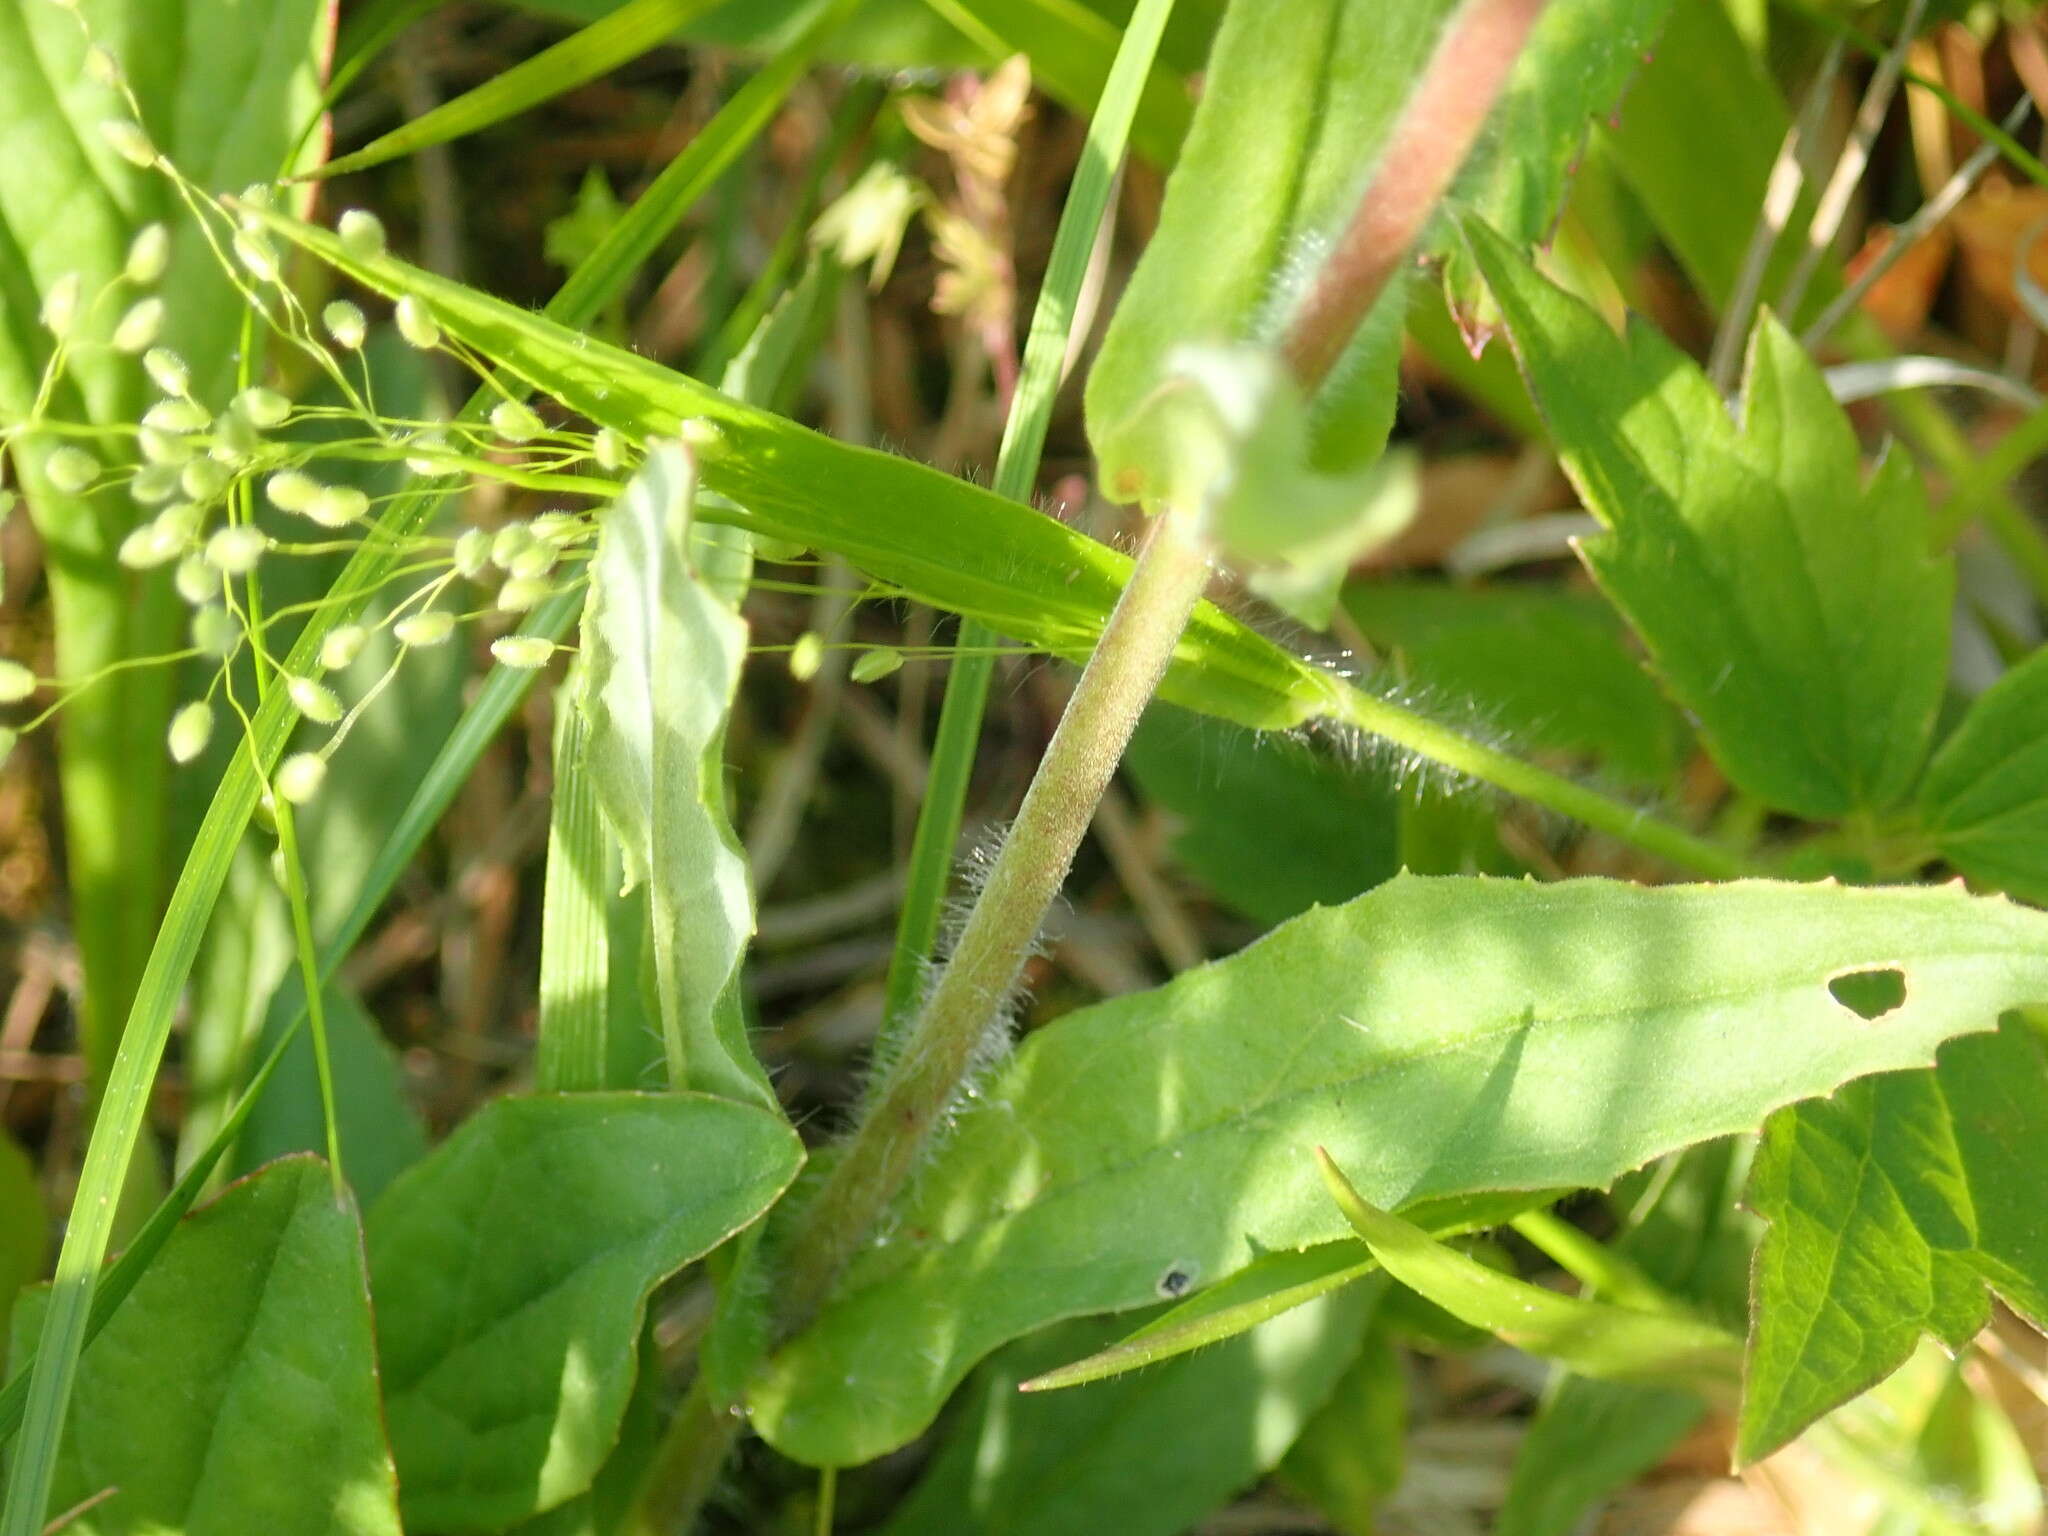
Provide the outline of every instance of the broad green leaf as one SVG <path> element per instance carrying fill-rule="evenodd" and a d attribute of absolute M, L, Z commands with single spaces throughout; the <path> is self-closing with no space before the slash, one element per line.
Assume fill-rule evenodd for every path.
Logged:
<path fill-rule="evenodd" d="M 1356 1231 L 1391 1276 L 1472 1327 L 1483 1329 L 1511 1346 L 1554 1360 L 1580 1374 L 1610 1380 L 1716 1389 L 1732 1388 L 1738 1373 L 1739 1344 L 1733 1335 L 1676 1313 L 1646 1311 L 1564 1295 L 1501 1273 L 1433 1238 L 1421 1228 L 1363 1201 L 1328 1154 L 1317 1154 L 1332 1194 Z"/>
<path fill-rule="evenodd" d="M 1942 1051 L 1937 1070 L 1887 1074 L 1778 1114 L 1767 1127 L 1748 1199 L 1769 1225 L 1754 1271 L 1753 1322 L 1737 1455 L 1746 1462 L 1766 1456 L 1818 1417 L 1901 1365 L 1926 1333 L 1957 1349 L 1989 1318 L 1988 1284 L 2037 1321 L 2048 1317 L 2048 1224 L 2037 1199 L 2048 1167 L 2048 1053 L 2026 1026 L 2014 1020 L 1994 1035 L 1953 1042 Z"/>
<path fill-rule="evenodd" d="M 1689 734 L 1644 669 L 1609 606 L 1595 596 L 1552 588 L 1509 584 L 1469 587 L 1421 581 L 1357 581 L 1345 593 L 1345 607 L 1362 632 L 1435 707 L 1453 716 L 1468 709 L 1524 751 L 1560 752 L 1596 761 L 1603 773 L 1645 787 L 1668 785 L 1684 758 Z"/>
<path fill-rule="evenodd" d="M 1358 1350 L 1379 1291 L 1371 1287 L 1353 1287 L 1303 1305 L 1259 1329 L 1136 1375 L 1050 1398 L 1019 1394 L 1016 1386 L 1048 1365 L 1106 1342 L 1115 1324 L 1099 1318 L 1061 1325 L 1013 1346 L 990 1361 L 969 1387 L 967 1413 L 885 1532 L 889 1536 L 948 1536 L 963 1529 L 1005 1536 L 1058 1536 L 1082 1530 L 1116 1531 L 1121 1536 L 1174 1536 L 1194 1528 L 1235 1493 L 1278 1463 L 1304 1424 L 1321 1407 Z"/>
<path fill-rule="evenodd" d="M 747 1040 L 733 984 L 754 924 L 746 862 L 726 812 L 723 755 L 726 723 L 746 653 L 748 628 L 735 607 L 746 560 L 694 531 L 695 465 L 681 441 L 654 443 L 643 466 L 604 519 L 589 569 L 591 593 L 583 620 L 583 678 L 577 705 L 589 721 L 588 763 L 598 800 L 622 848 L 627 885 L 649 884 L 656 967 L 671 1083 L 774 1107 L 775 1095 Z"/>
<path fill-rule="evenodd" d="M 730 514 L 751 531 L 808 548 L 828 549 L 919 600 L 984 620 L 997 630 L 1064 656 L 1086 657 L 1127 578 L 1131 560 L 1032 509 L 905 459 L 840 443 L 733 399 L 630 352 L 609 348 L 561 325 L 391 258 L 353 257 L 331 233 L 274 212 L 252 211 L 273 229 L 374 290 L 421 297 L 446 331 L 573 409 L 638 441 L 674 437 L 687 419 L 715 427 L 719 440 L 698 450 L 702 485 L 742 510 Z M 1164 691 L 1171 698 L 1255 727 L 1286 728 L 1333 709 L 1341 683 L 1205 604 L 1191 623 Z"/>
<path fill-rule="evenodd" d="M 778 1118 L 746 1104 L 698 1095 L 588 1094 L 501 1099 L 487 1105 L 392 1186 L 369 1216 L 367 1236 L 387 1411 L 409 1529 L 425 1531 L 492 1528 L 551 1508 L 587 1488 L 615 1439 L 632 1389 L 641 1314 L 653 1285 L 757 1218 L 791 1181 L 803 1156 L 796 1136 Z"/>
<path fill-rule="evenodd" d="M 53 338 L 35 321 L 43 299 L 66 274 L 76 274 L 81 295 L 65 380 L 52 395 L 46 417 L 95 428 L 136 421 L 153 396 L 138 360 L 106 345 L 126 310 L 151 291 L 164 302 L 160 341 L 188 364 L 195 399 L 217 410 L 231 391 L 244 306 L 168 178 L 122 159 L 101 133 L 102 122 L 135 120 L 121 93 L 85 67 L 87 32 L 124 70 L 150 141 L 209 192 L 267 183 L 284 169 L 299 127 L 317 111 L 320 63 L 332 28 L 332 8 L 318 0 L 198 0 L 167 12 L 159 0 L 80 0 L 76 6 L 15 3 L 0 13 L 0 299 L 0 436 L 30 415 Z M 140 666 L 114 674 L 69 703 L 57 726 L 71 920 L 86 974 L 85 1047 L 93 1086 L 102 1085 L 153 938 L 166 866 L 177 847 L 165 821 L 169 763 L 161 745 L 174 699 L 175 668 Z M 115 552 L 136 519 L 135 503 L 107 485 L 78 497 L 60 494 L 41 472 L 50 438 L 18 438 L 10 454 L 47 557 L 59 674 L 74 678 L 179 647 L 184 615 L 164 571 L 147 576 L 120 567 Z M 139 229 L 162 222 L 170 238 L 166 272 L 149 290 L 122 279 L 128 249 Z M 112 437 L 94 446 L 110 469 L 130 452 Z"/>
<path fill-rule="evenodd" d="M 1917 472 L 1902 453 L 1890 453 L 1865 480 L 1856 436 L 1818 371 L 1784 329 L 1767 316 L 1753 335 L 1739 426 L 1694 363 L 1644 324 L 1618 338 L 1588 306 L 1549 283 L 1492 232 L 1468 222 L 1466 236 L 1503 312 L 1510 339 L 1570 476 L 1607 531 L 1581 544 L 1584 561 L 1645 642 L 1669 690 L 1699 721 L 1707 747 L 1735 783 L 1776 807 L 1817 819 L 1887 808 L 1909 790 L 1927 748 L 1945 677 L 1953 559 L 1928 555 L 1928 511 Z"/>
<path fill-rule="evenodd" d="M 1408 1390 L 1402 1353 L 1383 1317 L 1377 1314 L 1357 1355 L 1331 1393 L 1330 1399 L 1303 1429 L 1278 1469 L 1279 1479 L 1318 1508 L 1341 1531 L 1366 1536 L 1374 1532 L 1377 1507 L 1395 1492 L 1402 1481 L 1405 1439 L 1408 1429 Z"/>
<path fill-rule="evenodd" d="M 53 1493 L 60 1511 L 114 1489 L 64 1528 L 81 1536 L 242 1536 L 257 1531 L 327 1536 L 398 1536 L 400 1529 L 391 1454 L 384 1441 L 360 1232 L 353 1208 L 336 1203 L 325 1167 L 315 1158 L 293 1156 L 232 1187 L 179 1225 L 124 1305 L 84 1354 L 75 1390 L 76 1410 L 60 1453 Z M 48 1293 L 34 1292 L 15 1320 L 16 1350 L 33 1339 Z"/>
<path fill-rule="evenodd" d="M 722 0 L 629 0 L 601 19 L 419 116 L 361 149 L 329 162 L 315 173 L 323 177 L 351 173 L 485 129 L 569 91 L 632 60 L 663 42 L 672 32 L 720 4 Z"/>
<path fill-rule="evenodd" d="M 1318 903 L 1333 905 L 1357 895 L 1397 872 L 1396 803 L 1392 789 L 1370 772 L 1360 772 L 1286 736 L 1263 735 L 1157 704 L 1146 713 L 1122 764 L 1152 804 L 1170 813 L 1175 827 L 1171 848 L 1175 860 L 1230 906 L 1264 925 L 1279 923 Z"/>
<path fill-rule="evenodd" d="M 2048 903 L 2048 730 L 2048 648 L 2016 665 L 1974 703 L 1954 732 L 1938 748 L 1919 789 L 1921 818 L 1944 856 L 1969 877 L 2038 904 Z"/>
<path fill-rule="evenodd" d="M 891 1222 L 890 1239 L 857 1259 L 836 1301 L 773 1361 L 750 1395 L 756 1427 L 789 1455 L 830 1465 L 864 1461 L 916 1435 L 974 1361 L 1003 1342 L 1060 1317 L 1146 1306 L 1170 1287 L 1213 1285 L 1268 1253 L 1338 1240 L 1349 1232 L 1313 1174 L 1312 1149 L 1323 1145 L 1382 1209 L 1474 1191 L 1600 1186 L 1664 1151 L 1759 1125 L 1772 1109 L 1863 1075 L 1926 1063 L 1943 1038 L 1992 1026 L 2001 1010 L 2048 991 L 2048 916 L 1951 890 L 1865 890 L 1759 882 L 1648 889 L 1593 879 L 1552 884 L 1400 877 L 1342 908 L 1309 912 L 1233 958 L 1187 973 L 1165 987 L 1084 1009 L 1032 1034 L 959 1121 Z M 1893 965 L 1909 977 L 1908 999 L 1876 1029 L 1829 993 L 1831 975 Z"/>

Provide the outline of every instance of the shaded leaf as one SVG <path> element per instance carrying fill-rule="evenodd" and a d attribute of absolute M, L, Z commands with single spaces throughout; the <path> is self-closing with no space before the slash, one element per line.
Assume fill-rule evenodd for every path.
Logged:
<path fill-rule="evenodd" d="M 1497 1271 L 1440 1242 L 1420 1228 L 1362 1200 L 1332 1159 L 1318 1150 L 1325 1178 L 1344 1214 L 1390 1275 L 1460 1320 L 1526 1352 L 1554 1360 L 1576 1372 L 1601 1379 L 1710 1388 L 1732 1387 L 1737 1373 L 1738 1346 L 1734 1336 L 1690 1318 L 1566 1296 Z"/>
<path fill-rule="evenodd" d="M 1019 1394 L 1016 1385 L 1050 1364 L 1107 1342 L 1116 1325 L 1100 1318 L 1065 1324 L 1011 1347 L 990 1361 L 968 1389 L 968 1413 L 886 1530 L 889 1536 L 947 1536 L 966 1528 L 996 1536 L 1058 1536 L 1082 1530 L 1116 1531 L 1121 1536 L 1174 1536 L 1189 1529 L 1278 1462 L 1357 1352 L 1378 1293 L 1373 1287 L 1353 1287 L 1303 1305 L 1251 1333 L 1135 1375 L 1050 1399 Z"/>
<path fill-rule="evenodd" d="M 591 723 L 588 762 L 600 805 L 622 847 L 627 885 L 649 884 L 654 956 L 671 1083 L 775 1107 L 775 1095 L 747 1040 L 733 985 L 755 919 L 746 862 L 726 810 L 723 753 L 726 722 L 746 653 L 748 628 L 735 607 L 745 579 L 746 556 L 693 533 L 696 466 L 682 442 L 653 444 L 641 469 L 604 519 L 589 569 L 592 588 L 583 623 L 584 676 L 576 703 Z"/>
<path fill-rule="evenodd" d="M 1328 1401 L 1304 1428 L 1279 1468 L 1280 1480 L 1305 1497 L 1338 1527 L 1354 1536 L 1373 1536 L 1377 1507 L 1400 1487 L 1404 1466 L 1404 1443 L 1408 1428 L 1408 1395 L 1402 1353 L 1390 1329 L 1376 1316 L 1357 1355 L 1338 1382 Z"/>
<path fill-rule="evenodd" d="M 1669 1149 L 1759 1125 L 1772 1108 L 1873 1072 L 1924 1063 L 1949 1034 L 1991 1027 L 2000 1009 L 2048 991 L 2048 916 L 1950 890 L 1867 890 L 1761 883 L 1645 889 L 1595 879 L 1550 884 L 1400 877 L 1347 906 L 1298 917 L 1239 955 L 1187 973 L 1165 987 L 1084 1009 L 1032 1034 L 961 1119 L 891 1223 L 891 1240 L 862 1255 L 816 1325 L 777 1355 L 749 1395 L 758 1429 L 798 1458 L 845 1465 L 870 1458 L 918 1433 L 971 1364 L 997 1345 L 1058 1317 L 1148 1305 L 1168 1283 L 1214 1285 L 1264 1254 L 1342 1239 L 1348 1230 L 1312 1175 L 1311 1150 L 1324 1145 L 1379 1207 L 1475 1191 L 1597 1186 Z M 1898 965 L 1911 979 L 1908 1001 L 1876 1029 L 1829 994 L 1829 976 L 1866 965 Z"/>
<path fill-rule="evenodd" d="M 1769 1224 L 1754 1270 L 1752 1329 L 1737 1450 L 1744 1462 L 1766 1456 L 1820 1416 L 1902 1365 L 1925 1334 L 1959 1349 L 1990 1316 L 1987 1284 L 2035 1319 L 2048 1318 L 2048 1224 L 2037 1195 L 2048 1175 L 2048 1053 L 2023 1023 L 2009 1022 L 1997 1034 L 1945 1046 L 1937 1070 L 1886 1074 L 1772 1117 L 1754 1171 L 1749 1203 Z"/>
<path fill-rule="evenodd" d="M 83 1354 L 53 1491 L 56 1509 L 67 1509 L 111 1487 L 117 1490 L 65 1528 L 82 1536 L 244 1536 L 253 1531 L 342 1536 L 398 1536 L 400 1529 L 390 1451 L 384 1441 L 359 1227 L 352 1207 L 336 1203 L 325 1166 L 312 1157 L 292 1157 L 233 1186 L 180 1223 L 123 1306 Z M 26 1297 L 15 1323 L 15 1349 L 35 1337 L 48 1292 Z"/>
<path fill-rule="evenodd" d="M 2039 904 L 2048 904 L 2048 730 L 2048 649 L 2043 648 L 2013 668 L 1979 698 L 1935 754 L 1919 789 L 1921 816 L 1944 857 L 1970 877 Z"/>
<path fill-rule="evenodd" d="M 18 1293 L 42 1275 L 51 1238 L 48 1214 L 34 1163 L 13 1136 L 0 1133 L 0 1329 L 4 1329 Z"/>
<path fill-rule="evenodd" d="M 1645 642 L 1668 688 L 1699 721 L 1707 747 L 1735 783 L 1777 807 L 1817 819 L 1888 807 L 1909 790 L 1928 745 L 1945 677 L 1954 561 L 1926 554 L 1929 515 L 1917 472 L 1902 454 L 1889 454 L 1865 482 L 1856 437 L 1817 369 L 1783 328 L 1767 316 L 1753 335 L 1739 428 L 1696 364 L 1644 324 L 1617 338 L 1591 308 L 1548 282 L 1495 234 L 1468 221 L 1470 246 L 1495 295 L 1526 377 L 1579 493 L 1608 531 L 1581 544 L 1584 561 Z"/>
<path fill-rule="evenodd" d="M 1684 1390 L 1643 1386 L 1562 1373 L 1544 1397 L 1519 1452 L 1497 1524 L 1497 1536 L 1571 1536 L 1584 1527 L 1586 1514 L 1594 1505 L 1654 1467 L 1703 1416 L 1707 1407 L 1698 1395 Z"/>
<path fill-rule="evenodd" d="M 369 1216 L 368 1239 L 388 1416 L 410 1530 L 491 1528 L 551 1508 L 588 1487 L 618 1434 L 632 1386 L 643 1301 L 655 1284 L 756 1218 L 786 1187 L 802 1158 L 797 1138 L 780 1119 L 748 1105 L 700 1095 L 587 1094 L 500 1099 L 487 1105 L 393 1185 Z"/>

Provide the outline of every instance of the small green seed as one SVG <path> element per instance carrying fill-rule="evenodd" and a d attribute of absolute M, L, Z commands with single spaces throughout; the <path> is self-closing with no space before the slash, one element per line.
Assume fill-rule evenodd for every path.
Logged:
<path fill-rule="evenodd" d="M 517 669 L 532 670 L 546 665 L 555 651 L 554 643 L 541 636 L 512 635 L 500 638 L 492 643 L 491 650 L 495 659 L 503 665 Z"/>
<path fill-rule="evenodd" d="M 151 296 L 138 301 L 127 310 L 117 324 L 111 339 L 116 350 L 133 355 L 140 353 L 153 344 L 159 334 L 166 309 L 161 298 Z"/>
<path fill-rule="evenodd" d="M 146 286 L 160 280 L 168 265 L 171 244 L 167 227 L 159 222 L 144 226 L 131 241 L 124 265 L 124 276 L 128 282 L 137 286 Z"/>
<path fill-rule="evenodd" d="M 262 386 L 252 386 L 238 393 L 234 401 L 234 409 L 241 418 L 257 428 L 273 428 L 282 424 L 290 414 L 290 401 L 281 393 Z"/>
<path fill-rule="evenodd" d="M 525 443 L 544 431 L 544 424 L 532 410 L 517 401 L 505 400 L 494 406 L 489 415 L 491 426 L 500 438 L 509 443 Z"/>
<path fill-rule="evenodd" d="M 806 632 L 798 637 L 790 650 L 788 664 L 791 676 L 798 682 L 807 682 L 817 674 L 822 663 L 824 648 L 822 637 L 815 632 Z"/>
<path fill-rule="evenodd" d="M 507 612 L 526 612 L 544 601 L 553 588 L 545 578 L 514 578 L 505 580 L 499 591 L 496 605 L 499 610 Z"/>
<path fill-rule="evenodd" d="M 266 496 L 277 509 L 289 512 L 305 512 L 324 488 L 310 476 L 296 470 L 283 470 L 272 475 L 265 484 Z"/>
<path fill-rule="evenodd" d="M 573 513 L 551 509 L 535 515 L 529 522 L 530 530 L 536 539 L 559 548 L 575 541 L 585 531 L 585 520 Z"/>
<path fill-rule="evenodd" d="M 205 560 L 223 574 L 234 576 L 246 575 L 257 567 L 270 542 L 259 529 L 247 524 L 222 527 L 210 537 L 205 548 Z"/>
<path fill-rule="evenodd" d="M 345 527 L 366 515 L 369 505 L 368 496 L 358 488 L 342 487 L 322 487 L 303 510 L 305 515 L 325 527 L 336 529 Z"/>
<path fill-rule="evenodd" d="M 294 707 L 308 720 L 321 725 L 331 725 L 340 719 L 342 712 L 340 701 L 334 693 L 316 680 L 301 676 L 293 676 L 286 680 L 287 693 Z"/>
<path fill-rule="evenodd" d="M 431 350 L 439 345 L 441 337 L 440 327 L 425 303 L 412 294 L 399 299 L 395 309 L 395 320 L 402 337 L 410 345 L 419 350 Z"/>
<path fill-rule="evenodd" d="M 44 472 L 51 485 L 64 494 L 78 494 L 90 487 L 99 476 L 100 464 L 90 453 L 73 445 L 62 445 L 52 450 L 44 461 Z"/>
<path fill-rule="evenodd" d="M 37 681 L 33 671 L 20 663 L 10 659 L 0 658 L 0 703 L 14 703 L 27 699 L 36 691 Z"/>
<path fill-rule="evenodd" d="M 168 432 L 156 427 L 144 425 L 138 429 L 137 443 L 143 457 L 147 463 L 181 467 L 192 459 L 196 451 L 190 439 L 182 434 Z"/>
<path fill-rule="evenodd" d="M 223 606 L 217 603 L 199 608 L 194 615 L 191 627 L 192 644 L 203 653 L 223 660 L 233 657 L 242 642 L 242 630 L 234 616 Z"/>
<path fill-rule="evenodd" d="M 346 350 L 357 350 L 363 345 L 367 330 L 367 323 L 361 308 L 343 299 L 326 304 L 322 312 L 322 322 L 331 337 Z"/>
<path fill-rule="evenodd" d="M 334 628 L 323 638 L 319 655 L 320 664 L 325 671 L 338 671 L 351 666 L 360 653 L 367 637 L 367 631 L 359 624 L 346 624 Z"/>
<path fill-rule="evenodd" d="M 262 446 L 263 440 L 257 429 L 239 414 L 230 413 L 219 418 L 215 427 L 213 446 L 209 450 L 209 455 L 218 462 L 232 466 L 240 466 L 254 456 Z"/>
<path fill-rule="evenodd" d="M 82 279 L 76 271 L 64 273 L 52 283 L 45 296 L 40 311 L 41 324 L 55 337 L 61 340 L 68 336 L 75 321 L 82 293 Z"/>
<path fill-rule="evenodd" d="M 469 528 L 456 538 L 453 549 L 452 559 L 455 570 L 466 579 L 474 579 L 490 561 L 491 547 L 491 535 L 481 528 Z"/>
<path fill-rule="evenodd" d="M 151 168 L 157 161 L 157 150 L 141 126 L 127 119 L 106 119 L 98 125 L 103 140 L 122 157 L 140 168 Z"/>
<path fill-rule="evenodd" d="M 279 766 L 274 782 L 276 794 L 288 803 L 302 805 L 310 801 L 319 791 L 326 773 L 326 761 L 318 753 L 298 753 L 286 758 Z"/>
<path fill-rule="evenodd" d="M 188 605 L 196 607 L 218 596 L 220 589 L 219 573 L 202 554 L 188 553 L 180 559 L 174 574 L 174 585 L 179 595 Z"/>
<path fill-rule="evenodd" d="M 893 648 L 883 647 L 866 651 L 853 661 L 848 674 L 855 683 L 870 683 L 890 675 L 900 669 L 905 662 L 901 652 Z"/>
<path fill-rule="evenodd" d="M 380 220 L 367 210 L 353 208 L 342 212 L 337 223 L 337 232 L 345 250 L 358 260 L 373 260 L 383 255 L 387 247 L 386 232 Z"/>
<path fill-rule="evenodd" d="M 559 551 L 551 545 L 536 540 L 516 556 L 508 567 L 508 575 L 516 580 L 532 580 L 546 576 L 555 566 L 559 558 Z"/>
<path fill-rule="evenodd" d="M 168 733 L 169 752 L 175 763 L 184 764 L 193 761 L 205 750 L 213 729 L 213 712 L 204 701 L 196 701 L 185 705 L 174 713 Z"/>
<path fill-rule="evenodd" d="M 178 466 L 150 462 L 137 470 L 130 485 L 130 495 L 139 503 L 147 506 L 161 504 L 179 492 L 181 471 Z"/>
<path fill-rule="evenodd" d="M 624 459 L 623 443 L 618 433 L 610 428 L 603 428 L 594 435 L 592 446 L 593 454 L 601 468 L 607 472 L 616 472 L 622 466 Z"/>
<path fill-rule="evenodd" d="M 513 522 L 500 527 L 492 538 L 490 556 L 491 562 L 500 568 L 509 570 L 514 561 L 535 542 L 531 528 L 523 522 Z"/>
<path fill-rule="evenodd" d="M 116 87 L 121 79 L 119 65 L 110 52 L 97 43 L 87 49 L 83 62 L 84 72 L 95 83 L 108 87 Z"/>
<path fill-rule="evenodd" d="M 166 347 L 152 347 L 143 355 L 144 370 L 161 391 L 167 395 L 182 396 L 189 393 L 190 383 L 189 367 L 178 353 Z"/>
<path fill-rule="evenodd" d="M 117 550 L 117 560 L 125 569 L 144 570 L 156 568 L 178 557 L 183 548 L 183 541 L 166 537 L 156 520 L 135 527 L 126 535 Z"/>
<path fill-rule="evenodd" d="M 191 398 L 177 397 L 159 401 L 150 407 L 142 416 L 141 425 L 161 431 L 175 433 L 187 433 L 201 431 L 211 424 L 211 414 Z"/>
<path fill-rule="evenodd" d="M 393 625 L 393 635 L 403 645 L 416 648 L 430 647 L 442 644 L 450 638 L 456 624 L 452 614 L 436 611 L 410 615 Z"/>
<path fill-rule="evenodd" d="M 232 479 L 230 471 L 224 466 L 210 458 L 194 459 L 182 469 L 179 485 L 186 497 L 198 502 L 211 502 L 223 493 Z"/>

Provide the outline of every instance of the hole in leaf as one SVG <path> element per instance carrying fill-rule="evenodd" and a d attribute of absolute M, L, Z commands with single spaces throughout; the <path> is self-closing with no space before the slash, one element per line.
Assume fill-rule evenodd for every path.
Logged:
<path fill-rule="evenodd" d="M 1881 967 L 1843 973 L 1829 980 L 1828 989 L 1834 1000 L 1866 1021 L 1878 1020 L 1902 1006 L 1906 998 L 1906 977 L 1898 967 Z"/>
<path fill-rule="evenodd" d="M 1157 1293 L 1168 1299 L 1177 1299 L 1187 1294 L 1194 1284 L 1197 1274 L 1197 1265 L 1185 1261 L 1169 1267 L 1156 1283 Z"/>

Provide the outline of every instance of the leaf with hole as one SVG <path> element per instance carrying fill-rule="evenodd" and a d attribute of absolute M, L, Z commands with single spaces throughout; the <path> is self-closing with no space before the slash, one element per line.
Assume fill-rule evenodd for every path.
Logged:
<path fill-rule="evenodd" d="M 1951 890 L 1863 890 L 1757 882 L 1648 889 L 1594 879 L 1549 884 L 1402 876 L 1344 907 L 1308 912 L 1232 958 L 1187 973 L 1165 987 L 1086 1008 L 1032 1034 L 980 1091 L 890 1223 L 890 1240 L 862 1255 L 816 1324 L 775 1357 L 750 1394 L 756 1427 L 786 1453 L 825 1464 L 864 1461 L 916 1435 L 975 1361 L 1005 1341 L 1060 1317 L 1150 1305 L 1166 1283 L 1213 1286 L 1270 1253 L 1334 1241 L 1350 1233 L 1313 1173 L 1312 1150 L 1324 1145 L 1378 1207 L 1482 1191 L 1600 1186 L 1665 1151 L 1761 1124 L 1772 1109 L 1874 1072 L 1926 1063 L 1944 1038 L 1993 1026 L 2001 1009 L 2048 993 L 2048 916 Z M 1875 1027 L 1835 1001 L 1826 982 L 1843 970 L 1896 964 L 1912 984 L 1906 1003 Z"/>
<path fill-rule="evenodd" d="M 501 1099 L 488 1104 L 393 1185 L 369 1216 L 367 1233 L 386 1405 L 409 1529 L 472 1530 L 498 1526 L 549 1509 L 587 1488 L 616 1438 L 635 1376 L 641 1313 L 653 1285 L 757 1218 L 787 1187 L 803 1157 L 796 1136 L 777 1116 L 743 1103 L 693 1094 L 651 1096 L 608 1092 Z"/>

